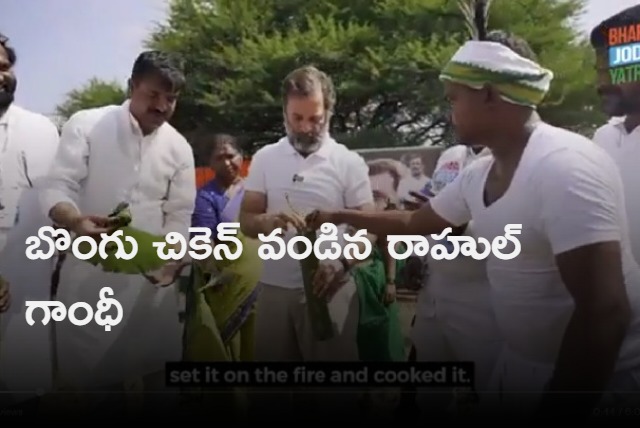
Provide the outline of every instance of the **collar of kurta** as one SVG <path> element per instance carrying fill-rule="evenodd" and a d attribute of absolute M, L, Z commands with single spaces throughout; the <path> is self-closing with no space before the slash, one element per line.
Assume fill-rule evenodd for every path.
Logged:
<path fill-rule="evenodd" d="M 150 134 L 145 136 L 140 127 L 139 123 L 132 114 L 130 110 L 130 101 L 128 98 L 122 105 L 122 115 L 127 127 L 130 129 L 133 134 L 141 136 L 145 138 L 154 138 L 158 133 L 164 124 L 159 127 Z"/>
<path fill-rule="evenodd" d="M 317 156 L 321 158 L 326 159 L 329 157 L 336 142 L 330 137 L 326 137 L 323 141 L 319 149 L 315 152 L 310 154 L 310 156 Z M 287 152 L 292 155 L 297 155 L 299 154 L 292 145 L 289 141 L 288 137 L 283 137 L 279 143 L 283 148 Z"/>
<path fill-rule="evenodd" d="M 13 105 L 10 105 L 6 111 L 0 118 L 0 126 L 7 127 L 9 124 L 12 113 L 15 109 Z"/>
<path fill-rule="evenodd" d="M 613 117 L 609 119 L 608 124 L 610 125 L 623 134 L 623 135 L 628 136 L 640 130 L 640 127 L 636 127 L 635 129 L 630 132 L 627 131 L 625 124 L 626 116 L 620 116 L 616 117 Z"/>

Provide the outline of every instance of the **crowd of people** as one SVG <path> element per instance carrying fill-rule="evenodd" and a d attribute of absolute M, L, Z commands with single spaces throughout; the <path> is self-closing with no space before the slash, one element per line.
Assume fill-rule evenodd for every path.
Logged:
<path fill-rule="evenodd" d="M 47 118 L 14 105 L 16 78 L 12 70 L 18 58 L 6 37 L 0 37 L 0 197 L 1 289 L 0 384 L 14 403 L 32 399 L 36 391 L 91 391 L 89 409 L 124 398 L 113 391 L 166 391 L 164 364 L 170 361 L 472 361 L 475 365 L 474 391 L 464 391 L 481 410 L 486 405 L 529 413 L 587 415 L 600 405 L 636 408 L 640 383 L 640 245 L 640 206 L 634 193 L 635 155 L 640 145 L 640 82 L 612 85 L 607 67 L 599 69 L 598 89 L 611 119 L 591 139 L 545 123 L 536 111 L 552 84 L 553 73 L 543 67 L 525 41 L 504 31 L 483 32 L 460 48 L 439 75 L 452 108 L 452 121 L 460 144 L 443 151 L 429 179 L 419 157 L 409 159 L 410 176 L 402 182 L 397 164 L 388 160 L 369 161 L 333 139 L 328 131 L 337 95 L 329 75 L 310 65 L 293 70 L 283 81 L 282 95 L 285 136 L 254 153 L 247 178 L 239 175 L 244 154 L 233 135 L 207 135 L 208 156 L 216 178 L 197 190 L 192 146 L 169 122 L 187 78 L 172 54 L 145 51 L 134 62 L 125 103 L 76 112 L 59 131 Z M 134 227 L 159 236 L 173 231 L 188 236 L 190 227 L 209 228 L 214 233 L 222 222 L 239 222 L 244 254 L 238 261 L 184 260 L 169 262 L 161 269 L 135 275 L 108 271 L 64 253 L 51 260 L 28 260 L 24 253 L 25 239 L 46 224 L 66 228 L 76 236 L 97 237 L 114 229 L 109 213 L 120 203 L 127 202 Z M 330 340 L 317 340 L 310 318 L 301 262 L 285 255 L 281 260 L 261 260 L 257 253 L 258 236 L 282 228 L 287 242 L 303 230 L 317 230 L 328 221 L 341 230 L 366 229 L 374 251 L 366 261 L 345 259 L 320 261 L 313 277 L 313 294 L 327 301 L 334 334 Z M 503 234 L 506 224 L 522 224 L 521 254 L 513 260 L 458 258 L 452 261 L 425 258 L 428 274 L 390 256 L 387 235 L 432 235 L 452 227 L 453 234 L 492 239 Z M 61 300 L 67 307 L 77 302 L 97 303 L 101 287 L 111 286 L 123 308 L 123 321 L 109 332 L 93 323 L 78 327 L 66 321 L 47 326 L 26 326 L 23 303 L 28 300 Z M 396 297 L 399 282 L 422 281 L 410 337 L 413 348 L 407 356 Z M 591 41 L 597 56 L 606 55 L 605 29 L 640 22 L 638 5 L 603 21 L 592 33 Z M 447 409 L 461 394 L 431 394 L 426 389 L 418 394 L 419 407 L 427 413 Z M 293 404 L 278 394 L 260 395 L 260 406 Z M 330 403 L 334 406 L 356 406 L 345 394 Z"/>

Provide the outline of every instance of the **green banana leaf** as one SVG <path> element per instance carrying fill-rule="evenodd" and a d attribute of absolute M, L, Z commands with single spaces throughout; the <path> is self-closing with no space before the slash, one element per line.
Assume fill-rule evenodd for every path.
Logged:
<path fill-rule="evenodd" d="M 136 241 L 138 248 L 137 254 L 130 260 L 119 259 L 116 257 L 117 245 L 111 245 L 106 247 L 107 258 L 103 259 L 99 253 L 86 261 L 95 266 L 101 266 L 105 272 L 109 272 L 129 274 L 138 274 L 158 270 L 171 260 L 162 260 L 158 255 L 157 250 L 152 244 L 156 242 L 165 242 L 164 237 L 148 233 L 139 229 L 128 226 L 132 221 L 132 216 L 127 203 L 121 203 L 116 208 L 109 216 L 113 220 L 117 230 L 121 230 L 123 234 L 120 240 L 124 249 L 128 253 L 132 251 L 132 245 L 124 239 L 129 236 Z M 77 247 L 81 252 L 88 253 L 90 249 L 89 243 L 83 242 Z"/>

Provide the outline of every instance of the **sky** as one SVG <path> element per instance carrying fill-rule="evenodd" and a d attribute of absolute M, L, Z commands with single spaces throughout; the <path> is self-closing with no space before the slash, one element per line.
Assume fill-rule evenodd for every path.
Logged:
<path fill-rule="evenodd" d="M 166 17 L 167 0 L 1 0 L 0 17 L 0 31 L 7 36 L 17 52 L 19 59 L 15 70 L 18 78 L 17 104 L 30 110 L 49 115 L 54 113 L 56 105 L 63 101 L 67 92 L 81 86 L 93 77 L 125 83 L 135 59 L 143 48 L 146 37 Z M 636 4 L 638 0 L 587 0 L 587 9 L 580 21 L 580 27 L 586 32 L 605 18 L 627 7 Z"/>

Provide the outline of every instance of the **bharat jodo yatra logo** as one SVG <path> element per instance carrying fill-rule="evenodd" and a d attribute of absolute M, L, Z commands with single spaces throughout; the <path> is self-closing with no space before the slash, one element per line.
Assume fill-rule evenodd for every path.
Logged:
<path fill-rule="evenodd" d="M 640 81 L 640 23 L 634 23 L 634 24 L 617 27 L 611 27 L 606 30 L 606 34 L 608 49 L 608 58 L 609 72 L 611 79 L 611 83 L 615 85 L 632 82 Z"/>

